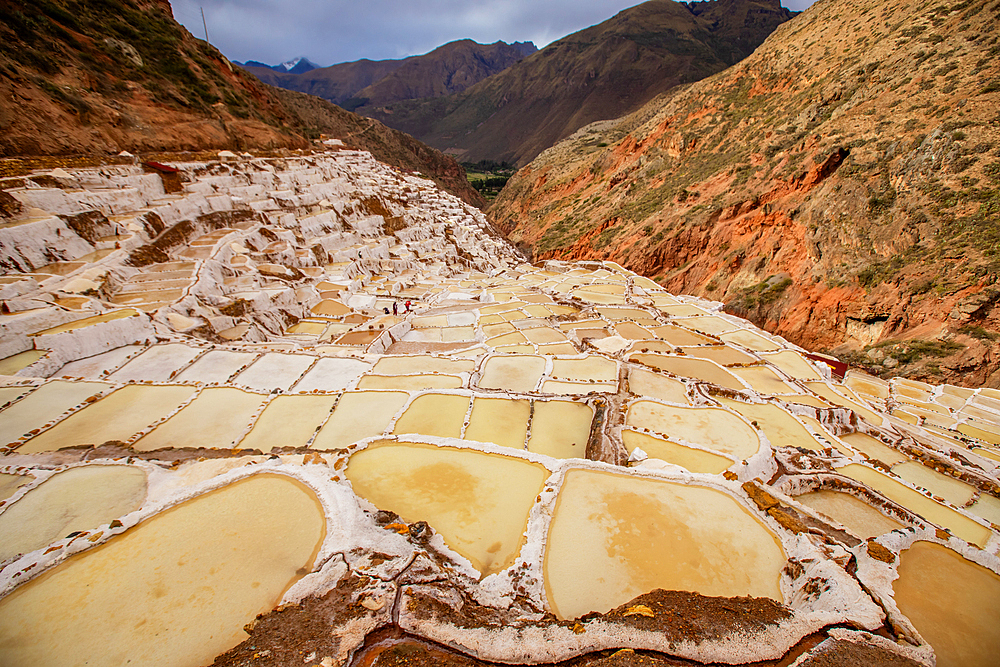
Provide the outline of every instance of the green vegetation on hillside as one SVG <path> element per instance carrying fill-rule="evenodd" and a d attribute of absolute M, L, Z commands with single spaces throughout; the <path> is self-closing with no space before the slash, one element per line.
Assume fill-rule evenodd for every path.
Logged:
<path fill-rule="evenodd" d="M 468 181 L 487 202 L 493 201 L 516 171 L 515 167 L 506 161 L 498 162 L 491 160 L 484 160 L 476 163 L 461 163 L 466 171 Z"/>

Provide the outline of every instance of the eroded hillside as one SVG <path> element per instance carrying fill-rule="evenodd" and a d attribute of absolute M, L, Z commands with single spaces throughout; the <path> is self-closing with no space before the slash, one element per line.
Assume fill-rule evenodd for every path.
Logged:
<path fill-rule="evenodd" d="M 1000 201 L 1000 65 L 997 27 L 1000 3 L 984 0 L 949 4 L 898 0 L 888 3 L 823 0 L 777 30 L 752 56 L 724 72 L 661 97 L 623 120 L 593 124 L 546 152 L 515 176 L 491 209 L 492 217 L 534 258 L 611 258 L 677 292 L 699 294 L 726 302 L 727 308 L 802 345 L 831 350 L 869 369 L 966 384 L 999 384 L 997 285 Z"/>
<path fill-rule="evenodd" d="M 0 156 L 29 155 L 106 154 L 126 150 L 134 152 L 227 149 L 307 148 L 322 134 L 331 134 L 398 167 L 425 173 L 441 186 L 472 204 L 483 202 L 466 181 L 464 171 L 453 160 L 406 135 L 312 97 L 267 86 L 230 63 L 216 48 L 194 37 L 174 20 L 168 0 L 54 0 L 38 3 L 4 0 L 0 1 Z"/>

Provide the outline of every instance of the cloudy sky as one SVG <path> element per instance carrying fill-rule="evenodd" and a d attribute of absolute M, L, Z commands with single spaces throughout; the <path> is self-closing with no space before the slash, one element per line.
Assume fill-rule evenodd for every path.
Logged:
<path fill-rule="evenodd" d="M 376 60 L 398 58 L 426 53 L 447 42 L 467 38 L 483 43 L 532 41 L 540 48 L 568 34 L 606 20 L 622 9 L 640 4 L 635 0 L 235 0 L 170 0 L 176 19 L 198 38 L 205 38 L 200 10 L 204 9 L 210 41 L 233 61 L 256 60 L 274 65 L 301 55 L 322 66 L 365 58 Z M 815 0 L 783 0 L 784 6 L 797 11 L 808 6 Z"/>

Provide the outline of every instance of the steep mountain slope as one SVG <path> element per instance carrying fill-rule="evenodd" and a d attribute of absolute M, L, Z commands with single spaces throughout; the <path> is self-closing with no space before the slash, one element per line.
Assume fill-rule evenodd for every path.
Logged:
<path fill-rule="evenodd" d="M 709 296 L 800 345 L 839 352 L 855 362 L 882 370 L 966 384 L 1000 384 L 1000 285 L 996 285 L 1000 266 L 1000 1 L 971 0 L 952 5 L 903 0 L 823 0 L 776 31 L 752 56 L 722 73 L 659 98 L 626 119 L 586 127 L 521 170 L 497 199 L 490 212 L 518 244 L 538 258 L 611 258 L 658 281 L 672 291 Z"/>
<path fill-rule="evenodd" d="M 393 104 L 378 109 L 372 102 L 363 113 L 471 162 L 487 159 L 525 164 L 546 148 L 592 121 L 620 117 L 680 83 L 695 81 L 719 71 L 748 55 L 773 29 L 793 15 L 775 0 L 725 0 L 688 4 L 654 0 L 626 10 L 600 24 L 563 38 L 514 66 L 454 96 Z"/>
<path fill-rule="evenodd" d="M 306 148 L 322 133 L 342 138 L 352 146 L 372 151 L 380 159 L 400 167 L 423 172 L 469 203 L 481 203 L 477 193 L 466 183 L 463 170 L 455 161 L 403 134 L 319 100 L 307 96 L 266 86 L 230 63 L 215 48 L 193 37 L 173 19 L 168 0 L 48 0 L 36 3 L 0 0 L 0 155 L 49 155 L 116 152 L 272 148 Z"/>
<path fill-rule="evenodd" d="M 428 98 L 457 93 L 480 81 L 509 67 L 537 50 L 531 43 L 507 44 L 501 41 L 486 45 L 469 40 L 461 40 L 446 44 L 427 54 L 398 60 L 373 61 L 365 59 L 316 69 L 303 73 L 278 73 L 269 68 L 244 67 L 266 83 L 317 96 L 352 110 L 369 105 L 382 105 L 415 98 Z"/>

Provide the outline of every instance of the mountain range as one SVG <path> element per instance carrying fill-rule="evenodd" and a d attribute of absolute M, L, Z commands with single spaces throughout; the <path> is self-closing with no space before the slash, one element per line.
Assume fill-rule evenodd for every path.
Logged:
<path fill-rule="evenodd" d="M 360 113 L 378 119 L 464 161 L 496 160 L 524 165 L 543 150 L 592 121 L 621 117 L 675 86 L 690 83 L 720 71 L 750 54 L 775 28 L 795 15 L 775 0 L 717 0 L 709 2 L 676 3 L 669 0 L 653 0 L 625 10 L 605 22 L 566 37 L 458 94 L 390 103 L 374 98 L 356 109 Z"/>
<path fill-rule="evenodd" d="M 259 68 L 268 69 L 278 73 L 299 74 L 311 71 L 320 67 L 304 57 L 298 57 L 291 60 L 273 66 L 257 61 L 250 60 L 244 63 L 233 61 L 233 64 L 246 68 Z"/>
<path fill-rule="evenodd" d="M 915 0 L 823 0 L 781 26 L 747 59 L 702 81 L 671 89 L 622 119 L 591 124 L 543 153 L 514 176 L 489 210 L 491 218 L 533 258 L 610 259 L 656 280 L 672 292 L 698 294 L 724 302 L 729 310 L 810 349 L 828 350 L 875 373 L 971 385 L 1000 384 L 1000 35 L 997 30 L 1000 3 L 993 0 L 968 0 L 955 4 L 930 4 Z"/>
<path fill-rule="evenodd" d="M 437 97 L 461 92 L 470 86 L 509 67 L 538 49 L 529 42 L 481 44 L 466 39 L 446 44 L 426 54 L 403 59 L 374 61 L 366 59 L 299 72 L 294 68 L 284 71 L 251 61 L 242 66 L 266 83 L 320 97 L 352 111 L 365 107 L 380 106 L 408 99 Z"/>

